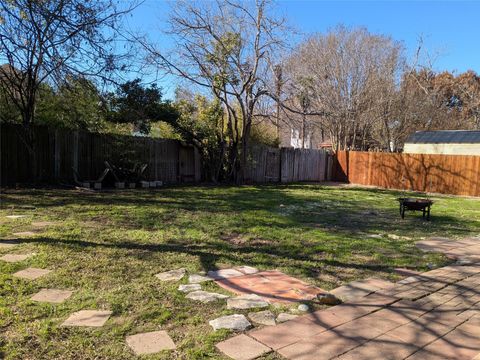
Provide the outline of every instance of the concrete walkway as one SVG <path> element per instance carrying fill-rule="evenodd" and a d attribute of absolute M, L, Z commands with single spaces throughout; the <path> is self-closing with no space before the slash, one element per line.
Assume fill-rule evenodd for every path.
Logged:
<path fill-rule="evenodd" d="M 443 249 L 465 248 L 465 253 L 455 252 L 460 259 L 466 256 L 473 262 L 441 268 L 407 278 L 386 289 L 381 289 L 364 297 L 324 310 L 314 312 L 276 326 L 270 326 L 248 332 L 249 342 L 242 337 L 238 342 L 233 338 L 217 345 L 218 349 L 233 359 L 252 359 L 266 353 L 265 347 L 280 354 L 287 359 L 303 360 L 342 359 L 370 359 L 472 359 L 480 354 L 480 262 L 475 262 L 480 253 L 480 239 L 464 239 L 455 246 L 455 241 L 449 240 L 449 245 L 445 247 L 445 238 L 441 244 Z M 246 350 L 241 348 L 242 343 L 249 344 L 249 358 L 244 356 Z M 253 348 L 258 348 L 258 354 L 251 354 Z M 429 250 L 435 250 L 431 241 Z"/>

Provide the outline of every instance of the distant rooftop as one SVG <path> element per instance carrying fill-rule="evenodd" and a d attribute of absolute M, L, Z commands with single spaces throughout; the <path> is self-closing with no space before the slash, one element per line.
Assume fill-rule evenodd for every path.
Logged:
<path fill-rule="evenodd" d="M 427 144 L 450 143 L 480 143 L 480 131 L 466 130 L 440 130 L 438 131 L 418 131 L 413 134 L 407 139 L 406 143 L 423 143 Z"/>

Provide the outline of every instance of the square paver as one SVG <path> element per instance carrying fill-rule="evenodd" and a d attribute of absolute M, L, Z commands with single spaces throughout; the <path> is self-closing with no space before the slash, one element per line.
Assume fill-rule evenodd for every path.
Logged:
<path fill-rule="evenodd" d="M 288 359 L 303 360 L 325 360 L 334 358 L 346 352 L 355 347 L 359 346 L 360 342 L 354 338 L 348 338 L 342 337 L 332 331 L 328 331 L 312 337 L 311 337 L 282 348 L 278 350 L 278 353 Z"/>
<path fill-rule="evenodd" d="M 271 349 L 248 336 L 242 334 L 224 341 L 217 344 L 216 347 L 219 351 L 231 358 L 235 360 L 250 360 L 255 359 L 265 354 L 269 353 Z"/>
<path fill-rule="evenodd" d="M 383 289 L 389 289 L 395 285 L 391 282 L 380 279 L 373 278 L 369 278 L 364 280 L 354 281 L 347 284 L 339 287 L 330 291 L 334 295 L 348 301 L 364 297 L 373 292 Z"/>
<path fill-rule="evenodd" d="M 103 326 L 108 319 L 112 313 L 111 311 L 97 310 L 81 310 L 70 315 L 62 324 L 62 326 L 69 326 L 92 327 L 99 327 Z"/>
<path fill-rule="evenodd" d="M 126 339 L 127 344 L 133 351 L 136 355 L 151 354 L 157 353 L 164 350 L 174 350 L 176 346 L 166 331 L 156 331 L 150 332 L 137 334 L 129 336 Z"/>
<path fill-rule="evenodd" d="M 447 333 L 453 329 L 449 326 L 433 322 L 427 325 L 424 325 L 416 323 L 410 323 L 397 328 L 387 333 L 388 336 L 396 338 L 406 343 L 414 345 L 420 347 L 424 346 L 431 342 L 436 340 Z"/>
<path fill-rule="evenodd" d="M 275 350 L 289 345 L 299 341 L 309 336 L 312 336 L 325 331 L 327 327 L 322 322 L 314 321 L 309 317 L 304 316 L 288 321 L 276 326 L 270 326 L 257 330 L 251 331 L 248 335 Z"/>
<path fill-rule="evenodd" d="M 21 270 L 13 274 L 14 277 L 16 277 L 24 279 L 33 280 L 41 277 L 46 275 L 52 271 L 47 269 L 33 268 L 26 268 L 28 269 Z"/>
<path fill-rule="evenodd" d="M 480 353 L 480 333 L 474 334 L 466 333 L 456 329 L 446 335 L 423 348 L 423 351 L 428 353 L 437 355 L 438 358 L 445 359 L 471 359 Z"/>
<path fill-rule="evenodd" d="M 353 349 L 342 356 L 337 360 L 369 360 L 374 359 L 391 360 L 404 359 L 419 349 L 419 348 L 411 344 L 405 343 L 395 338 L 386 335 L 382 335 L 357 348 Z"/>
<path fill-rule="evenodd" d="M 233 277 L 226 279 L 216 280 L 217 284 L 229 291 L 238 294 L 255 294 L 270 302 L 289 303 L 310 300 L 316 297 L 317 294 L 327 292 L 319 288 L 308 284 L 296 278 L 287 275 L 278 271 L 263 271 L 257 273 Z"/>
<path fill-rule="evenodd" d="M 7 254 L 1 257 L 0 256 L 0 260 L 11 263 L 20 262 L 25 260 L 32 256 L 32 254 Z"/>
<path fill-rule="evenodd" d="M 39 221 L 37 222 L 32 222 L 31 225 L 35 227 L 44 227 L 51 226 L 56 224 L 55 222 L 47 221 Z"/>
<path fill-rule="evenodd" d="M 19 237 L 30 237 L 35 235 L 35 233 L 30 231 L 26 231 L 24 232 L 19 232 L 13 233 L 14 236 Z"/>
<path fill-rule="evenodd" d="M 31 300 L 39 302 L 57 303 L 61 303 L 68 299 L 73 293 L 73 291 L 56 289 L 41 289 L 41 290 L 30 298 Z"/>

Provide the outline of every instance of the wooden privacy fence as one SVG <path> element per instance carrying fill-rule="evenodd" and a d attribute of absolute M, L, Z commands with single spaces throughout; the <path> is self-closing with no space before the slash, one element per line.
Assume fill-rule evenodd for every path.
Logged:
<path fill-rule="evenodd" d="M 339 151 L 336 155 L 333 170 L 333 180 L 356 184 L 370 185 L 388 188 L 431 192 L 460 195 L 480 196 L 480 156 L 446 155 L 416 154 L 382 153 L 374 152 Z"/>
<path fill-rule="evenodd" d="M 0 129 L 0 157 L 1 185 L 9 185 L 17 183 L 44 183 L 73 182 L 73 167 L 83 179 L 96 179 L 105 168 L 104 161 L 106 160 L 118 166 L 132 167 L 136 163 L 145 163 L 149 165 L 144 173 L 146 180 L 161 180 L 167 183 L 174 183 L 196 181 L 200 181 L 200 158 L 198 152 L 192 147 L 182 145 L 179 141 L 142 137 L 96 134 L 83 131 L 62 130 L 43 127 L 35 127 L 30 130 L 33 137 L 33 151 L 36 155 L 35 161 L 27 146 L 26 138 L 27 134 L 22 127 L 13 125 L 2 125 Z"/>
<path fill-rule="evenodd" d="M 73 169 L 75 169 L 83 179 L 96 179 L 105 168 L 104 161 L 108 161 L 114 165 L 132 168 L 134 164 L 148 164 L 145 174 L 146 181 L 160 180 L 167 183 L 197 182 L 201 180 L 201 161 L 199 153 L 194 147 L 183 145 L 180 141 L 154 138 L 100 134 L 64 129 L 54 129 L 40 126 L 31 128 L 29 135 L 21 126 L 3 124 L 0 128 L 0 185 L 9 185 L 20 183 L 73 183 Z M 280 149 L 263 146 L 253 146 L 249 153 L 245 182 L 251 183 L 313 181 L 322 181 L 331 179 L 332 157 L 324 150 L 304 150 L 284 148 Z M 33 135 L 33 151 L 28 150 L 26 138 Z"/>
<path fill-rule="evenodd" d="M 331 156 L 325 150 L 307 149 L 279 148 L 273 148 L 262 146 L 254 146 L 249 152 L 249 165 L 246 170 L 246 175 L 245 179 L 247 183 L 283 182 L 284 183 L 308 181 L 314 182 L 331 180 L 331 172 L 333 161 Z"/>

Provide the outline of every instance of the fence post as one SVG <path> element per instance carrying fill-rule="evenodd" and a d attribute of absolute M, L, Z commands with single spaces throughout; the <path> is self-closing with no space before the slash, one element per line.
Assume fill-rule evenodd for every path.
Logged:
<path fill-rule="evenodd" d="M 58 129 L 55 129 L 54 136 L 54 177 L 55 181 L 59 181 L 60 173 L 60 160 L 61 162 L 60 155 L 60 150 Z"/>
<path fill-rule="evenodd" d="M 79 155 L 78 157 L 79 149 L 79 134 L 78 130 L 75 130 L 73 133 L 73 167 L 76 172 L 78 172 L 78 161 Z"/>

